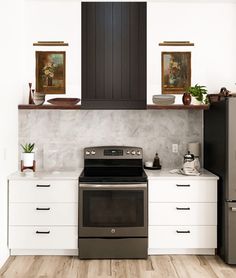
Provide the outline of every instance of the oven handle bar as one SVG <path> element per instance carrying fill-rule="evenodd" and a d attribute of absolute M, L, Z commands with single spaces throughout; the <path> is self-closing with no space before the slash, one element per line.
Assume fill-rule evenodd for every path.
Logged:
<path fill-rule="evenodd" d="M 147 184 L 145 183 L 141 184 L 79 184 L 79 187 L 84 188 L 99 188 L 97 189 L 102 188 L 129 188 L 127 187 L 132 188 L 146 188 L 147 186 Z"/>

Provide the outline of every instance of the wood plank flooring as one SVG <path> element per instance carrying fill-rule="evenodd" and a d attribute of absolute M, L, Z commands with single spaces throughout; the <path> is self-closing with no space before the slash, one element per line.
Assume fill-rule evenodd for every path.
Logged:
<path fill-rule="evenodd" d="M 215 256 L 173 255 L 169 256 L 149 256 L 148 260 L 79 260 L 78 257 L 60 256 L 11 256 L 0 271 L 0 277 L 3 278 L 93 278 L 97 277 L 102 278 L 172 278 L 225 278 L 236 278 L 236 267 L 229 266 L 223 263 L 219 257 Z"/>

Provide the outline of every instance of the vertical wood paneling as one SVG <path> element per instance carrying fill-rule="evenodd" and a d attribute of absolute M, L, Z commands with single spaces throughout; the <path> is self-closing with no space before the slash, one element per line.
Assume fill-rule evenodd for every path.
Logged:
<path fill-rule="evenodd" d="M 121 33 L 121 3 L 119 2 L 113 2 L 113 33 L 112 31 L 113 39 L 113 45 L 112 43 L 113 54 L 112 58 L 113 62 L 113 74 L 112 78 L 113 90 L 113 99 L 117 100 L 121 99 L 121 47 L 122 43 L 121 38 L 122 40 Z"/>
<path fill-rule="evenodd" d="M 107 99 L 111 100 L 113 92 L 112 91 L 112 61 L 112 52 L 113 54 L 112 47 L 112 29 L 113 31 L 112 24 L 113 20 L 112 19 L 112 3 L 106 3 L 105 8 L 105 99 Z"/>
<path fill-rule="evenodd" d="M 95 97 L 100 99 L 104 99 L 105 91 L 105 9 L 106 3 L 102 2 L 100 3 L 96 3 L 96 14 L 95 18 L 96 18 L 95 22 L 96 50 L 96 95 Z"/>
<path fill-rule="evenodd" d="M 139 75 L 138 81 L 139 81 L 137 98 L 140 99 L 145 99 L 145 103 L 146 101 L 146 78 L 147 80 L 146 73 L 146 45 L 146 3 L 140 3 L 139 6 L 139 20 L 138 24 L 139 24 L 138 28 L 139 32 L 139 39 L 138 46 L 139 44 L 138 52 L 139 62 L 138 60 L 139 66 L 139 70 L 138 77 Z"/>
<path fill-rule="evenodd" d="M 87 8 L 87 22 L 86 20 L 87 28 L 87 38 L 86 42 L 87 54 L 87 64 L 86 73 L 87 79 L 86 77 L 87 88 L 86 97 L 87 99 L 91 99 L 95 98 L 96 94 L 96 33 L 95 35 L 96 28 L 95 30 L 96 22 L 96 10 L 95 3 L 90 3 L 90 4 Z"/>
<path fill-rule="evenodd" d="M 131 99 L 137 99 L 138 87 L 139 83 L 138 78 L 139 66 L 138 62 L 139 58 L 138 56 L 139 42 L 138 37 L 139 39 L 138 32 L 139 32 L 138 27 L 139 13 L 138 4 L 134 2 L 130 4 L 130 95 Z"/>
<path fill-rule="evenodd" d="M 84 107 L 95 108 L 145 108 L 146 104 L 146 2 L 84 2 L 82 5 L 82 93 L 82 104 L 87 103 Z"/>
<path fill-rule="evenodd" d="M 86 98 L 87 96 L 87 5 L 84 3 L 83 2 L 81 7 L 82 15 L 82 34 L 81 32 L 82 38 L 82 47 L 81 52 L 82 70 L 82 79 L 81 77 L 82 83 L 82 100 Z"/>
<path fill-rule="evenodd" d="M 131 4 L 123 2 L 122 5 L 122 66 L 122 93 L 121 98 L 124 99 L 129 99 L 130 97 L 130 61 L 129 57 L 130 53 L 130 35 L 129 28 L 128 28 L 130 23 L 129 19 L 130 5 Z"/>

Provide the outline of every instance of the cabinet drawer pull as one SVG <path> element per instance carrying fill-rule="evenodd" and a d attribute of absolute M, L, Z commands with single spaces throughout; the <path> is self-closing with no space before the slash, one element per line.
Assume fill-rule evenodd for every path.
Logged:
<path fill-rule="evenodd" d="M 176 184 L 177 187 L 190 187 L 190 184 Z"/>
<path fill-rule="evenodd" d="M 176 230 L 176 233 L 188 233 L 189 235 L 190 231 L 189 230 L 185 230 L 179 231 L 181 230 Z"/>
<path fill-rule="evenodd" d="M 43 211 L 49 211 L 51 209 L 49 208 L 41 208 L 37 207 L 36 210 Z"/>
<path fill-rule="evenodd" d="M 49 184 L 37 184 L 36 187 L 42 187 L 43 188 L 52 186 Z"/>
<path fill-rule="evenodd" d="M 190 208 L 188 207 L 176 207 L 176 210 L 190 210 Z"/>
<path fill-rule="evenodd" d="M 231 207 L 232 212 L 236 212 L 236 207 Z"/>
<path fill-rule="evenodd" d="M 50 234 L 50 231 L 36 231 L 36 234 Z"/>

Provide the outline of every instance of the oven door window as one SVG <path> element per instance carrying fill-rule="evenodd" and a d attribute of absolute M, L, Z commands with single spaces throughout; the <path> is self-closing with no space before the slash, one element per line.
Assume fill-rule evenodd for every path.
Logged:
<path fill-rule="evenodd" d="M 83 226 L 86 227 L 140 227 L 144 225 L 144 192 L 141 190 L 83 190 Z"/>

